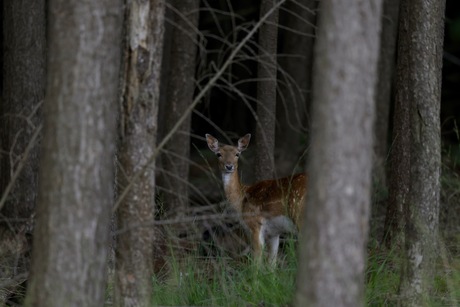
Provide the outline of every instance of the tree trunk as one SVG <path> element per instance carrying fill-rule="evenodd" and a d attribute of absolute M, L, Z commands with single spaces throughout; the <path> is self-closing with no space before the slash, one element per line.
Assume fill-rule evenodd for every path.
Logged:
<path fill-rule="evenodd" d="M 33 225 L 33 214 L 36 204 L 38 192 L 38 177 L 39 149 L 38 142 L 41 137 L 42 119 L 40 110 L 45 90 L 45 1 L 4 0 L 3 5 L 3 68 L 2 85 L 3 91 L 0 105 L 0 244 L 2 267 L 0 279 L 17 278 L 30 270 L 30 252 L 29 240 Z M 26 243 L 20 248 L 12 247 L 6 242 L 10 242 L 9 237 L 18 243 Z M 8 291 L 22 299 L 25 293 L 17 293 L 19 287 Z M 4 296 L 0 292 L 0 300 Z"/>
<path fill-rule="evenodd" d="M 413 0 L 402 0 L 398 66 L 399 85 L 402 96 L 410 105 L 410 189 L 409 196 L 404 208 L 405 220 L 405 260 L 401 277 L 400 294 L 404 306 L 421 306 L 426 304 L 425 297 L 432 288 L 434 276 L 437 251 L 439 215 L 441 158 L 440 118 L 441 80 L 445 1 Z"/>
<path fill-rule="evenodd" d="M 141 0 L 135 0 L 127 2 L 125 24 L 126 30 L 122 84 L 122 98 L 120 130 L 121 138 L 118 155 L 119 159 L 118 183 L 120 192 L 125 194 L 124 198 L 118 200 L 119 206 L 117 210 L 118 222 L 118 227 L 123 230 L 117 237 L 116 258 L 116 273 L 115 306 L 150 306 L 150 300 L 153 293 L 152 288 L 153 264 L 154 259 L 153 246 L 157 232 L 153 225 L 155 214 L 155 171 L 152 159 L 156 141 L 160 75 L 160 69 L 162 57 L 164 22 L 164 2 L 160 0 L 145 1 Z"/>
<path fill-rule="evenodd" d="M 170 53 L 168 57 L 169 65 L 167 88 L 164 103 L 160 108 L 160 113 L 163 125 L 162 130 L 164 134 L 174 132 L 174 137 L 166 144 L 162 156 L 162 186 L 164 193 L 164 202 L 167 213 L 174 215 L 182 215 L 189 204 L 188 185 L 190 142 L 191 114 L 189 114 L 177 131 L 170 131 L 192 102 L 195 86 L 195 62 L 197 45 L 195 40 L 197 36 L 199 0 L 176 0 L 171 4 L 174 8 L 173 17 L 174 23 L 171 33 L 172 39 Z"/>
<path fill-rule="evenodd" d="M 300 255 L 299 259 L 305 259 L 299 263 L 295 306 L 362 306 L 364 302 L 364 274 L 366 259 L 366 249 L 371 188 L 372 148 L 375 99 L 374 91 L 377 78 L 377 60 L 378 56 L 381 6 L 381 0 L 365 0 L 350 2 L 338 0 L 325 0 L 320 3 L 320 12 L 317 41 L 315 45 L 311 142 L 311 154 L 308 168 L 310 176 L 304 225 L 301 235 Z"/>
<path fill-rule="evenodd" d="M 277 67 L 277 54 L 278 14 L 279 10 L 277 7 L 264 22 L 260 28 L 259 33 L 259 54 L 258 75 L 257 98 L 258 102 L 257 107 L 257 121 L 255 137 L 256 150 L 255 165 L 255 177 L 256 181 L 273 178 L 275 177 L 274 151 L 275 137 L 276 109 L 276 91 L 277 83 L 276 79 Z M 278 1 L 274 0 L 261 0 L 260 17 L 265 15 L 276 6 Z"/>
<path fill-rule="evenodd" d="M 276 153 L 277 169 L 282 177 L 292 174 L 297 166 L 303 169 L 304 165 L 300 163 L 299 159 L 306 146 L 302 141 L 308 133 L 310 124 L 309 111 L 311 100 L 311 84 L 313 60 L 313 50 L 316 28 L 317 0 L 303 1 L 301 6 L 294 1 L 287 1 L 285 10 L 280 18 L 285 29 L 280 29 L 280 35 L 282 50 L 279 56 L 279 91 L 276 110 L 278 124 L 276 126 Z"/>
<path fill-rule="evenodd" d="M 383 0 L 382 30 L 380 38 L 381 42 L 380 52 L 378 66 L 378 80 L 376 92 L 376 112 L 375 129 L 374 158 L 373 179 L 378 189 L 386 189 L 387 182 L 386 173 L 386 167 L 388 155 L 388 135 L 390 108 L 392 100 L 392 88 L 394 75 L 397 34 L 398 27 L 399 7 L 400 0 Z"/>
<path fill-rule="evenodd" d="M 4 39 L 3 62 L 3 84 L 1 124 L 0 177 L 0 187 L 1 195 L 8 197 L 5 205 L 2 209 L 2 218 L 13 219 L 7 222 L 12 224 L 14 220 L 29 219 L 34 211 L 38 190 L 38 172 L 39 150 L 36 140 L 28 152 L 25 151 L 32 139 L 32 135 L 39 129 L 42 122 L 39 110 L 44 96 L 45 60 L 45 1 L 5 0 L 3 4 L 4 11 L 3 30 Z M 15 172 L 20 172 L 13 184 L 10 192 L 5 190 L 13 178 Z M 5 191 L 8 195 L 3 195 Z"/>
<path fill-rule="evenodd" d="M 398 244 L 402 243 L 402 206 L 409 188 L 409 125 L 408 108 L 401 98 L 396 99 L 394 110 L 393 123 L 392 152 L 388 153 L 389 112 L 392 100 L 392 89 L 395 66 L 395 60 L 400 0 L 384 0 L 382 22 L 381 44 L 379 62 L 379 77 L 376 95 L 376 114 L 380 115 L 376 117 L 375 130 L 374 157 L 375 159 L 373 173 L 377 191 L 387 189 L 387 177 L 386 166 L 388 157 L 390 169 L 389 174 L 389 195 L 386 210 L 383 241 L 388 248 L 394 243 Z"/>
<path fill-rule="evenodd" d="M 115 114 L 120 56 L 121 20 L 121 3 L 116 1 L 51 0 L 49 4 L 49 45 L 47 95 L 44 106 L 45 115 L 43 148 L 40 169 L 40 188 L 37 211 L 37 223 L 34 235 L 34 245 L 32 265 L 32 274 L 26 300 L 26 306 L 103 306 L 105 297 L 106 265 L 109 242 L 109 229 L 113 191 L 116 118 Z"/>

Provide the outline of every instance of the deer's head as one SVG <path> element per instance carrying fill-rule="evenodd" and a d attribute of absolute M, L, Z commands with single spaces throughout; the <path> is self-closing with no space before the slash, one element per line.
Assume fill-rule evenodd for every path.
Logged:
<path fill-rule="evenodd" d="M 238 167 L 238 160 L 240 155 L 243 151 L 247 149 L 252 134 L 247 134 L 238 140 L 238 146 L 224 145 L 226 144 L 220 145 L 218 140 L 209 134 L 206 134 L 206 138 L 209 149 L 215 153 L 218 158 L 219 163 L 219 167 L 222 173 L 232 173 L 236 171 Z"/>

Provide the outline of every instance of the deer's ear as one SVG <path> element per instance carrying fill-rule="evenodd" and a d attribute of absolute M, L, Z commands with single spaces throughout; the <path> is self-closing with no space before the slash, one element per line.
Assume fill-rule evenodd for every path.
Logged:
<path fill-rule="evenodd" d="M 215 152 L 215 153 L 219 151 L 219 145 L 218 140 L 211 135 L 210 134 L 206 134 L 205 136 L 207 141 L 208 146 L 211 151 Z"/>
<path fill-rule="evenodd" d="M 252 134 L 246 134 L 245 136 L 241 137 L 238 141 L 238 150 L 241 152 L 247 149 L 248 146 L 250 141 L 251 135 Z"/>

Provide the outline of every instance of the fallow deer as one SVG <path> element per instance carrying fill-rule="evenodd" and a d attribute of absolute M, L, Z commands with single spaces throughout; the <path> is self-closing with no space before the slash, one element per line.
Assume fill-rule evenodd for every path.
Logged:
<path fill-rule="evenodd" d="M 279 179 L 261 181 L 249 186 L 241 184 L 238 173 L 238 160 L 241 153 L 248 148 L 251 135 L 247 134 L 238 140 L 238 146 L 223 145 L 219 144 L 218 140 L 209 134 L 205 134 L 209 149 L 215 153 L 218 158 L 218 162 L 222 177 L 225 193 L 230 204 L 242 217 L 244 223 L 250 231 L 252 252 L 255 258 L 261 260 L 262 251 L 267 241 L 269 246 L 269 260 L 273 265 L 276 261 L 279 245 L 280 235 L 287 233 L 296 233 L 299 229 L 303 212 L 306 190 L 307 177 L 303 173 Z"/>

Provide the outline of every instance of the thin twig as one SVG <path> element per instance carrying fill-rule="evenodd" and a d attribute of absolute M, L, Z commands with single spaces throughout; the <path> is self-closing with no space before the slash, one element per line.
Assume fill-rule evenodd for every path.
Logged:
<path fill-rule="evenodd" d="M 37 139 L 42 129 L 42 125 L 39 125 L 36 130 L 32 136 L 30 141 L 27 146 L 25 150 L 22 158 L 18 164 L 18 165 L 12 176 L 10 181 L 6 187 L 2 196 L 0 200 L 0 210 L 1 210 L 6 202 L 7 197 L 13 187 L 14 184 L 26 163 L 26 162 L 31 151 L 35 145 Z"/>

